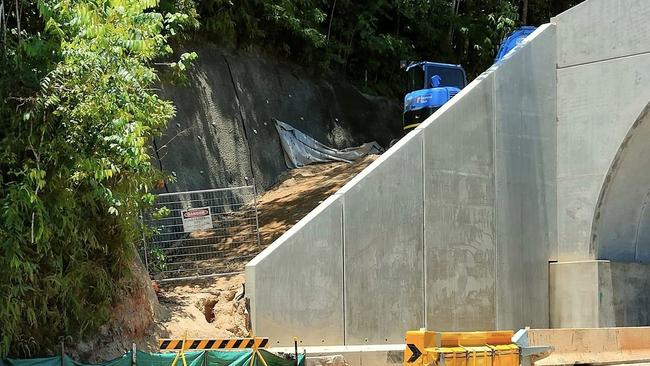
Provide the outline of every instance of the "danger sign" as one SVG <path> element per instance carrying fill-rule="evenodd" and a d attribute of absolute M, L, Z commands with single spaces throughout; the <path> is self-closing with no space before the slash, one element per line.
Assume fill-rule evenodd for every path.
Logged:
<path fill-rule="evenodd" d="M 210 207 L 205 207 L 201 208 L 195 208 L 187 210 L 181 211 L 183 227 L 184 232 L 189 232 L 212 229 L 213 227 Z"/>

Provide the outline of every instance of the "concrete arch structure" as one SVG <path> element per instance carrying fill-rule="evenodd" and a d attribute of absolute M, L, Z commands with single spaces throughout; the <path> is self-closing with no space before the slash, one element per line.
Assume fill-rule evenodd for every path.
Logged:
<path fill-rule="evenodd" d="M 650 324 L 650 265 L 646 264 L 650 261 L 650 104 L 648 104 L 634 121 L 621 143 L 604 178 L 593 216 L 590 252 L 596 259 L 590 260 L 560 262 L 551 264 L 550 283 L 551 325 L 557 327 L 639 326 Z"/>
<path fill-rule="evenodd" d="M 592 228 L 592 247 L 597 259 L 604 259 L 617 261 L 646 263 L 650 262 L 650 102 L 633 124 L 622 143 L 606 176 L 596 208 Z"/>
<path fill-rule="evenodd" d="M 644 112 L 650 97 L 650 6 L 643 0 L 588 0 L 551 20 L 557 25 L 557 197 L 557 247 L 551 248 L 550 283 L 550 325 L 554 327 L 632 326 L 650 324 L 650 267 L 642 263 L 647 260 L 647 253 L 637 251 L 636 231 L 644 221 L 643 192 L 648 188 L 643 171 L 636 171 L 644 166 L 642 159 L 633 156 L 645 148 L 642 139 L 646 132 Z"/>

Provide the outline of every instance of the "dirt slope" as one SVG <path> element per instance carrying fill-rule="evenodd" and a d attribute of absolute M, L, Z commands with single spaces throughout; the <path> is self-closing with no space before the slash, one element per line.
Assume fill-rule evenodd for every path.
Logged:
<path fill-rule="evenodd" d="M 243 274 L 181 283 L 177 282 L 161 285 L 158 297 L 161 305 L 157 312 L 157 324 L 156 335 L 162 337 L 181 337 L 186 333 L 188 337 L 222 337 L 247 336 L 247 318 L 242 287 L 245 279 Z M 328 163 L 311 165 L 285 172 L 278 183 L 259 197 L 257 203 L 260 229 L 261 249 L 265 248 L 329 196 L 334 193 L 363 169 L 375 160 L 378 156 L 368 156 L 354 163 Z M 235 263 L 236 270 L 243 271 L 245 262 Z"/>

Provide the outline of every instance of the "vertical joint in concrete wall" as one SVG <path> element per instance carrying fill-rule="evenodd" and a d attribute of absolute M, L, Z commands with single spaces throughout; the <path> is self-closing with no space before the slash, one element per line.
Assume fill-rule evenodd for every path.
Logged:
<path fill-rule="evenodd" d="M 493 217 L 494 249 L 495 258 L 494 259 L 494 288 L 497 292 L 494 301 L 494 307 L 495 325 L 496 329 L 500 329 L 501 324 L 500 320 L 498 286 L 499 286 L 498 277 L 499 277 L 498 258 L 499 253 L 498 216 L 497 203 L 499 199 L 497 185 L 497 163 L 498 159 L 497 154 L 497 107 L 496 98 L 497 94 L 496 81 L 492 82 L 492 97 L 491 102 L 492 116 L 491 114 L 492 142 L 492 192 L 494 199 L 494 203 L 492 206 Z"/>
<path fill-rule="evenodd" d="M 341 195 L 341 212 L 340 210 L 341 220 L 340 232 L 341 238 L 341 247 L 342 281 L 342 318 L 343 322 L 342 327 L 342 333 L 343 345 L 347 344 L 347 333 L 346 328 L 347 324 L 346 297 L 346 263 L 345 258 L 346 246 L 345 225 L 346 221 L 345 214 L 345 197 Z"/>
<path fill-rule="evenodd" d="M 427 195 L 425 184 L 426 167 L 425 160 L 425 152 L 426 146 L 424 137 L 422 139 L 422 178 L 421 182 L 422 186 L 422 197 L 423 201 L 422 208 L 422 216 L 423 220 L 422 231 L 422 254 L 423 258 L 422 265 L 422 288 L 424 303 L 422 310 L 423 311 L 422 318 L 423 316 L 424 327 L 428 329 L 428 325 L 427 308 L 428 301 L 426 288 L 427 280 L 427 273 L 426 268 L 427 262 L 426 239 L 426 222 L 427 218 L 424 203 L 426 199 L 426 193 Z"/>

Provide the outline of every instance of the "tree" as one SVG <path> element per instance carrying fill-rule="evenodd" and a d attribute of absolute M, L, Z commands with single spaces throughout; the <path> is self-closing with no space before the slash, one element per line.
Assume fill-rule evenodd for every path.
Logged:
<path fill-rule="evenodd" d="M 157 82 L 156 72 L 149 66 L 153 60 L 171 53 L 167 38 L 187 25 L 188 16 L 183 14 L 162 14 L 152 10 L 157 6 L 156 0 L 111 0 L 107 1 L 45 0 L 37 2 L 17 0 L 15 6 L 2 2 L 2 61 L 5 66 L 0 71 L 0 195 L 0 290 L 3 295 L 0 299 L 0 355 L 40 353 L 57 342 L 59 336 L 82 337 L 105 322 L 111 305 L 127 288 L 129 262 L 134 254 L 133 246 L 139 228 L 138 211 L 154 199 L 148 189 L 159 174 L 150 163 L 149 141 L 163 129 L 175 112 L 171 103 L 160 99 L 151 87 Z M 180 62 L 172 65 L 178 70 L 186 66 Z M 183 56 L 185 63 L 196 55 Z"/>

